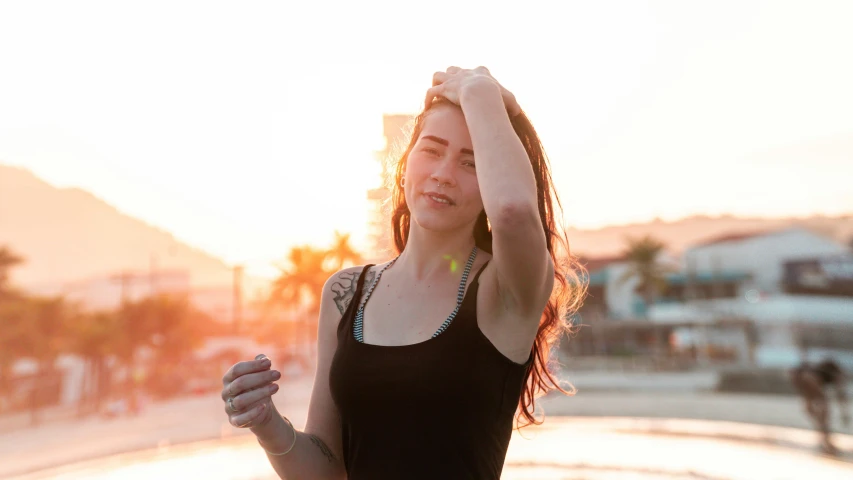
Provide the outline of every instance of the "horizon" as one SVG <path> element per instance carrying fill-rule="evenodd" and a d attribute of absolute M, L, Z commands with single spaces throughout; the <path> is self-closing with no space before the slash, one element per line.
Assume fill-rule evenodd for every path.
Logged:
<path fill-rule="evenodd" d="M 384 2 L 372 2 L 378 15 L 366 17 L 360 8 L 335 18 L 316 5 L 261 4 L 234 11 L 191 2 L 134 6 L 56 3 L 48 10 L 28 3 L 0 6 L 0 60 L 11 73 L 0 80 L 0 163 L 26 169 L 53 186 L 81 188 L 117 209 L 225 262 L 256 268 L 280 260 L 293 245 L 327 245 L 335 229 L 350 234 L 355 247 L 367 250 L 368 190 L 379 185 L 380 166 L 373 154 L 383 148 L 382 114 L 416 113 L 433 72 L 454 64 L 470 68 L 482 63 L 518 97 L 541 136 L 564 207 L 564 225 L 586 231 L 699 216 L 773 219 L 849 215 L 853 210 L 853 193 L 842 178 L 853 178 L 853 78 L 853 72 L 839 61 L 853 37 L 844 20 L 853 14 L 853 5 L 842 2 L 807 5 L 752 1 L 709 5 L 623 2 L 616 11 L 604 4 L 568 3 L 569 15 L 558 15 L 547 2 L 530 2 L 526 8 L 489 13 L 488 21 L 471 23 L 463 30 L 416 39 L 405 32 L 436 30 L 433 17 Z M 503 34 L 502 23 L 515 24 L 529 44 Z M 484 14 L 474 4 L 453 7 L 460 16 Z M 324 31 L 296 18 L 324 18 Z M 393 22 L 381 14 L 391 11 L 408 21 Z M 349 42 L 330 42 L 326 29 Z"/>

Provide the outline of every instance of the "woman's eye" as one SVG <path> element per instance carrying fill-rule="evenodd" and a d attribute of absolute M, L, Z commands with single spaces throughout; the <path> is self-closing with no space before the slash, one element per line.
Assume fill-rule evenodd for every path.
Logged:
<path fill-rule="evenodd" d="M 469 162 L 464 162 L 463 165 L 468 167 L 475 168 L 475 163 L 473 162 L 467 161 Z"/>
<path fill-rule="evenodd" d="M 438 156 L 439 154 L 438 150 L 434 148 L 430 147 L 427 147 L 423 149 L 423 151 L 431 155 L 433 155 Z"/>

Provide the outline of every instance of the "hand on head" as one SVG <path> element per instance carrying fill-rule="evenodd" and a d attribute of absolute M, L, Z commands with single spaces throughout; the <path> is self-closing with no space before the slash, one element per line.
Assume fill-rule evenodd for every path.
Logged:
<path fill-rule="evenodd" d="M 513 94 L 499 83 L 491 74 L 487 68 L 482 66 L 472 69 L 467 69 L 451 66 L 444 72 L 436 72 L 433 76 L 432 82 L 433 86 L 426 92 L 425 107 L 429 107 L 436 97 L 442 97 L 455 104 L 461 106 L 460 99 L 465 89 L 480 85 L 493 85 L 499 88 L 506 108 L 511 118 L 522 112 Z"/>

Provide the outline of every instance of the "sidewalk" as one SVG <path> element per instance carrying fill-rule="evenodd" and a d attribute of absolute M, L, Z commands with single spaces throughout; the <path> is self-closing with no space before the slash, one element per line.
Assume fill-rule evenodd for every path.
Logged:
<path fill-rule="evenodd" d="M 569 382 L 576 388 L 585 392 L 598 392 L 602 391 L 613 392 L 619 391 L 642 392 L 710 392 L 714 390 L 719 380 L 719 372 L 711 370 L 683 372 L 665 372 L 601 371 L 580 370 L 561 373 L 561 379 Z"/>
<path fill-rule="evenodd" d="M 149 405 L 139 416 L 118 418 L 109 420 L 93 417 L 77 421 L 65 421 L 43 424 L 35 428 L 18 429 L 0 434 L 0 479 L 44 468 L 125 452 L 156 448 L 200 440 L 231 437 L 252 434 L 248 429 L 238 429 L 228 424 L 222 401 L 217 393 L 206 397 L 188 397 L 167 402 Z M 274 397 L 274 402 L 279 411 L 288 416 L 297 428 L 302 428 L 307 417 L 307 404 L 313 379 L 307 377 L 280 383 L 282 388 Z"/>
<path fill-rule="evenodd" d="M 21 429 L 0 434 L 0 478 L 54 466 L 125 452 L 156 448 L 199 440 L 235 437 L 251 434 L 248 430 L 234 428 L 227 423 L 221 399 L 215 394 L 211 396 L 186 398 L 149 406 L 140 416 L 107 420 L 97 418 L 48 424 L 32 429 Z M 813 444 L 816 439 L 796 397 L 720 394 L 672 390 L 655 392 L 591 391 L 577 380 L 579 393 L 573 397 L 553 395 L 540 401 L 547 416 L 602 417 L 636 417 L 651 429 L 671 430 L 676 423 L 659 420 L 640 420 L 646 418 L 683 418 L 735 422 L 802 429 L 796 432 L 798 449 Z M 307 404 L 313 379 L 305 377 L 281 382 L 282 389 L 274 398 L 277 408 L 291 419 L 298 429 L 303 426 L 307 416 Z M 735 438 L 748 430 L 721 425 L 693 432 L 689 429 L 677 433 L 685 435 L 727 435 Z M 767 442 L 782 434 L 780 429 L 759 429 L 747 440 Z M 853 430 L 849 427 L 842 432 L 853 435 Z M 838 445 L 847 448 L 848 439 Z"/>
<path fill-rule="evenodd" d="M 674 418 L 736 422 L 811 430 L 812 426 L 798 397 L 790 396 L 746 394 L 727 394 L 704 392 L 606 392 L 588 391 L 579 388 L 579 392 L 571 398 L 562 394 L 552 394 L 540 401 L 547 416 L 610 416 L 652 418 Z M 833 403 L 831 407 L 833 431 L 853 435 L 853 426 L 843 427 L 839 419 L 837 404 Z"/>

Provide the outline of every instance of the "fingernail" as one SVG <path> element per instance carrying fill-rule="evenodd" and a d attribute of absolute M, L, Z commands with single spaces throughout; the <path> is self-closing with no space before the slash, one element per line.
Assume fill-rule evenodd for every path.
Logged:
<path fill-rule="evenodd" d="M 279 386 L 277 384 L 273 384 L 271 387 L 271 392 L 274 393 L 278 391 L 279 390 Z"/>
<path fill-rule="evenodd" d="M 265 354 L 260 354 L 258 355 L 257 355 L 255 359 L 258 360 L 265 358 L 266 358 Z"/>
<path fill-rule="evenodd" d="M 272 375 L 274 379 L 279 379 L 281 377 L 281 373 L 277 371 L 274 371 Z"/>
<path fill-rule="evenodd" d="M 264 367 L 268 367 L 271 365 L 271 361 L 268 359 L 264 359 L 261 363 L 262 366 Z"/>

